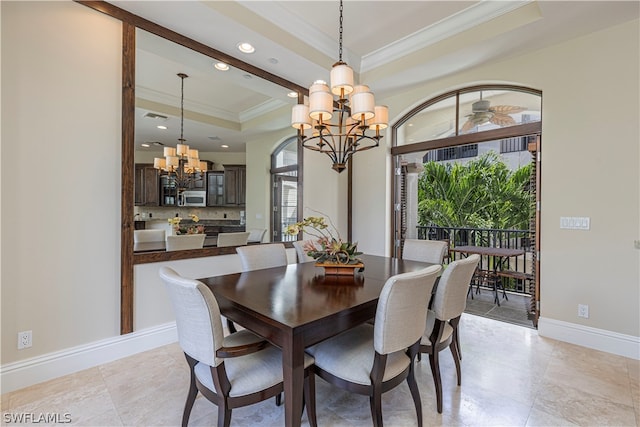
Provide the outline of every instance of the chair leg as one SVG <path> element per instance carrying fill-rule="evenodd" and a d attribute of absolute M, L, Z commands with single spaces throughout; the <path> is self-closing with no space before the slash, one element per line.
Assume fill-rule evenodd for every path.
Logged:
<path fill-rule="evenodd" d="M 442 414 L 442 386 L 440 373 L 439 368 L 439 363 L 438 350 L 429 355 L 430 365 L 436 391 L 437 407 L 437 412 Z"/>
<path fill-rule="evenodd" d="M 230 425 L 231 416 L 232 410 L 228 408 L 227 409 L 226 402 L 220 402 L 220 404 L 218 404 L 218 421 L 217 426 L 220 427 L 229 427 Z"/>
<path fill-rule="evenodd" d="M 373 427 L 383 427 L 382 415 L 381 394 L 381 390 L 374 387 L 374 389 L 370 398 L 370 405 L 373 423 Z"/>
<path fill-rule="evenodd" d="M 194 372 L 194 367 L 197 362 L 193 359 L 185 354 L 188 363 L 190 367 L 190 384 L 187 397 L 184 408 L 183 412 L 182 423 L 182 427 L 186 427 L 188 425 L 188 421 L 198 392 L 196 385 L 195 373 Z"/>
<path fill-rule="evenodd" d="M 461 384 L 461 370 L 460 361 L 461 357 L 459 356 L 457 348 L 455 344 L 455 341 L 451 341 L 453 342 L 449 346 L 456 366 L 457 380 L 458 386 L 462 385 Z"/>
<path fill-rule="evenodd" d="M 423 416 L 422 415 L 422 403 L 420 398 L 419 391 L 415 377 L 414 368 L 413 362 L 410 366 L 409 373 L 407 377 L 407 381 L 414 403 L 416 410 L 416 414 L 418 422 L 418 427 L 422 427 Z"/>
<path fill-rule="evenodd" d="M 229 332 L 232 333 L 236 333 L 237 331 L 237 330 L 234 323 L 230 320 L 229 319 L 225 319 L 227 320 L 227 324 Z"/>
<path fill-rule="evenodd" d="M 279 394 L 275 396 L 275 400 L 276 406 L 281 406 L 282 404 L 282 393 L 279 393 Z"/>
<path fill-rule="evenodd" d="M 304 401 L 306 405 L 307 411 L 307 415 L 309 423 L 311 427 L 317 427 L 316 407 L 315 403 L 316 399 L 315 394 L 315 375 L 310 371 L 305 378 L 304 383 Z"/>

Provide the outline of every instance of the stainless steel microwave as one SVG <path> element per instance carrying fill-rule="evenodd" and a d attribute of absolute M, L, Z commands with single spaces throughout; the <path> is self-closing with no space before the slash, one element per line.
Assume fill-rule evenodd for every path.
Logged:
<path fill-rule="evenodd" d="M 202 190 L 186 190 L 179 194 L 178 201 L 178 206 L 191 207 L 206 207 L 206 191 Z"/>

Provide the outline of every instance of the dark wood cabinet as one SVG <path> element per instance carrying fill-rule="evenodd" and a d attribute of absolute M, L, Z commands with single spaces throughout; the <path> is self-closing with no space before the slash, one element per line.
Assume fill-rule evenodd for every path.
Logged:
<path fill-rule="evenodd" d="M 178 198 L 178 191 L 176 183 L 174 176 L 162 175 L 160 178 L 160 206 L 177 206 Z"/>
<path fill-rule="evenodd" d="M 207 174 L 207 206 L 223 206 L 225 203 L 225 186 L 224 171 L 208 171 Z"/>
<path fill-rule="evenodd" d="M 135 181 L 134 202 L 135 206 L 159 206 L 160 199 L 159 194 L 159 171 L 153 167 L 153 164 L 135 164 Z"/>
<path fill-rule="evenodd" d="M 224 178 L 225 200 L 225 205 L 245 205 L 246 193 L 246 165 L 224 165 Z"/>

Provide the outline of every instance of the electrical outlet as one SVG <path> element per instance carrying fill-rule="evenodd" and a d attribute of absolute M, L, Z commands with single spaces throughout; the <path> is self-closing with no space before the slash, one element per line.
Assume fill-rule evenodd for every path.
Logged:
<path fill-rule="evenodd" d="M 578 317 L 587 318 L 589 318 L 589 306 L 585 304 L 579 304 L 578 307 Z"/>
<path fill-rule="evenodd" d="M 26 348 L 32 347 L 32 331 L 28 331 L 19 332 L 18 334 L 18 350 Z"/>

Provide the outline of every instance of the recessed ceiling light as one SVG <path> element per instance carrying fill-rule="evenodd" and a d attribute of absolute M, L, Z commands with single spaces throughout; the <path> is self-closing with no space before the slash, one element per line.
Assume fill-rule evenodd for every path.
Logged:
<path fill-rule="evenodd" d="M 272 64 L 278 64 L 278 62 L 279 62 L 277 58 L 273 58 L 273 57 L 268 59 L 268 62 Z"/>
<path fill-rule="evenodd" d="M 413 123 L 409 123 L 408 126 L 411 127 L 413 126 Z"/>
<path fill-rule="evenodd" d="M 167 126 L 162 125 L 158 125 L 157 128 L 159 129 L 166 130 L 167 128 Z"/>
<path fill-rule="evenodd" d="M 217 70 L 224 71 L 230 70 L 229 69 L 229 65 L 223 62 L 217 62 L 219 63 L 215 63 L 214 66 Z"/>
<path fill-rule="evenodd" d="M 288 98 L 289 97 L 292 98 L 296 98 L 298 97 L 298 93 L 294 91 L 287 93 Z"/>
<path fill-rule="evenodd" d="M 252 53 L 256 50 L 255 49 L 251 44 L 247 42 L 244 42 L 237 45 L 237 46 L 240 51 L 244 53 Z"/>
<path fill-rule="evenodd" d="M 245 74 L 242 76 L 246 79 L 252 79 L 253 77 L 253 76 L 249 74 Z"/>
<path fill-rule="evenodd" d="M 229 146 L 225 144 L 223 144 L 222 143 L 221 148 L 229 148 Z"/>
<path fill-rule="evenodd" d="M 147 143 L 142 143 L 141 146 L 147 148 L 148 148 L 151 146 Z"/>

